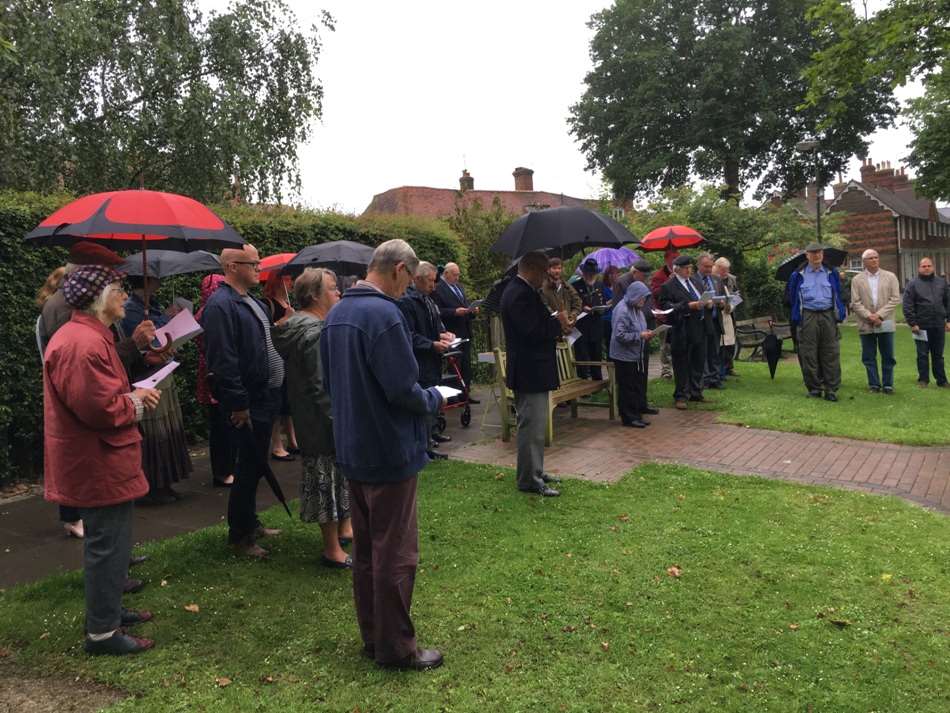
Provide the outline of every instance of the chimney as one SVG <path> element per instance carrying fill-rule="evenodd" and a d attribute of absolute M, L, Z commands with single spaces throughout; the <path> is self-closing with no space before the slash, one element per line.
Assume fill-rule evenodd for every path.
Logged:
<path fill-rule="evenodd" d="M 525 167 L 518 167 L 512 172 L 515 180 L 515 191 L 533 191 L 533 170 Z"/>
<path fill-rule="evenodd" d="M 873 178 L 875 171 L 875 167 L 870 159 L 865 159 L 862 163 L 860 170 L 861 179 L 861 183 L 868 184 L 874 184 Z"/>
<path fill-rule="evenodd" d="M 474 179 L 467 170 L 468 169 L 463 169 L 461 177 L 459 178 L 460 190 L 463 192 L 471 190 L 474 190 Z"/>

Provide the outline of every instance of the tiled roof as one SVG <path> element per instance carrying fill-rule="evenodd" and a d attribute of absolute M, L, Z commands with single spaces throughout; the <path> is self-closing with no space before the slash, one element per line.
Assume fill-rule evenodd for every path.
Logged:
<path fill-rule="evenodd" d="M 597 205 L 598 201 L 542 191 L 507 191 L 471 190 L 463 192 L 453 189 L 410 186 L 403 186 L 375 195 L 364 213 L 416 215 L 432 217 L 451 216 L 455 211 L 456 204 L 469 205 L 477 200 L 485 207 L 490 207 L 497 196 L 504 209 L 515 214 L 521 214 L 533 208 L 568 206 L 582 206 L 589 207 Z"/>
<path fill-rule="evenodd" d="M 926 220 L 930 220 L 931 216 L 930 210 L 931 200 L 917 197 L 912 188 L 907 190 L 895 191 L 851 180 L 845 189 L 828 207 L 829 210 L 836 204 L 845 191 L 855 188 L 862 191 L 884 207 L 899 215 Z M 950 214 L 938 210 L 938 219 L 942 222 L 950 223 Z"/>

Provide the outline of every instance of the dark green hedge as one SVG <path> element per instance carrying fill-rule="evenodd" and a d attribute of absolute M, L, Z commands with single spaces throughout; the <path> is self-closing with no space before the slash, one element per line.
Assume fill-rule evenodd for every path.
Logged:
<path fill-rule="evenodd" d="M 72 198 L 66 195 L 46 196 L 0 191 L 0 371 L 0 481 L 35 477 L 42 465 L 42 371 L 34 335 L 37 313 L 34 296 L 48 274 L 65 261 L 66 250 L 26 248 L 22 237 L 52 212 Z M 444 222 L 410 217 L 385 217 L 359 218 L 333 213 L 258 206 L 215 206 L 215 210 L 263 254 L 296 251 L 310 244 L 345 239 L 375 245 L 392 238 L 407 239 L 421 258 L 437 263 L 453 260 L 465 266 L 468 258 L 459 239 Z M 179 392 L 189 434 L 194 437 L 205 436 L 205 420 L 194 398 L 197 354 L 192 344 L 179 351 Z M 164 282 L 159 298 L 165 302 L 175 293 L 196 302 L 200 277 L 185 276 Z"/>

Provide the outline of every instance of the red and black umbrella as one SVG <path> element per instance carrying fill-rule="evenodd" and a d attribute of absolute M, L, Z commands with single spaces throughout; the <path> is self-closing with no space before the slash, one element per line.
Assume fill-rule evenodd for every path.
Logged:
<path fill-rule="evenodd" d="M 701 233 L 687 226 L 679 225 L 672 225 L 658 228 L 650 232 L 640 241 L 639 249 L 647 251 L 659 251 L 674 248 L 685 248 L 697 246 L 705 240 Z"/>
<path fill-rule="evenodd" d="M 62 207 L 44 220 L 26 236 L 26 241 L 38 247 L 57 246 L 67 247 L 80 240 L 95 242 L 116 250 L 158 249 L 173 250 L 180 252 L 241 247 L 245 242 L 237 232 L 207 207 L 187 196 L 148 190 L 125 190 L 86 195 Z"/>
<path fill-rule="evenodd" d="M 260 260 L 260 266 L 259 283 L 265 283 L 270 277 L 271 273 L 275 271 L 280 272 L 296 257 L 297 253 L 287 252 L 289 253 L 281 253 L 265 257 Z"/>

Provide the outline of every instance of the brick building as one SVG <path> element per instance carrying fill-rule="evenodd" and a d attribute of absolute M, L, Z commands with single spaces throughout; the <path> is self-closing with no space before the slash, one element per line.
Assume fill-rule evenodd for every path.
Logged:
<path fill-rule="evenodd" d="M 467 170 L 463 170 L 458 189 L 406 186 L 391 189 L 374 196 L 363 214 L 385 214 L 416 215 L 430 217 L 443 217 L 453 215 L 457 205 L 469 205 L 477 200 L 485 207 L 490 207 L 497 196 L 504 209 L 517 215 L 534 210 L 563 206 L 598 207 L 598 200 L 577 198 L 562 194 L 533 190 L 533 170 L 519 166 L 513 172 L 515 190 L 475 190 L 474 179 Z"/>
<path fill-rule="evenodd" d="M 861 179 L 835 184 L 834 189 L 835 198 L 826 202 L 825 213 L 846 212 L 840 232 L 848 237 L 849 268 L 861 270 L 861 253 L 869 247 L 879 251 L 882 268 L 895 272 L 902 284 L 916 275 L 918 261 L 924 257 L 932 257 L 938 274 L 950 274 L 950 210 L 937 208 L 933 201 L 918 196 L 910 179 L 902 168 L 894 170 L 888 162 L 876 165 L 866 160 L 860 169 Z M 814 193 L 809 201 L 812 206 L 810 213 L 814 217 Z"/>

